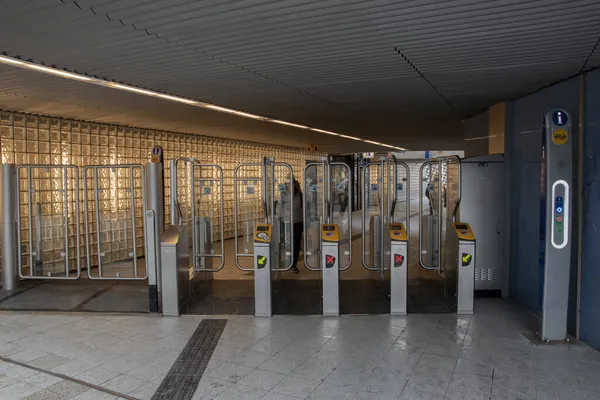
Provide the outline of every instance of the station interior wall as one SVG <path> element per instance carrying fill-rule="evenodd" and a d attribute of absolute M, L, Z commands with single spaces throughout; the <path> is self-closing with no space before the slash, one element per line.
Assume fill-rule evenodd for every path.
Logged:
<path fill-rule="evenodd" d="M 599 239 L 600 219 L 600 84 L 600 69 L 588 74 L 586 78 L 585 99 L 585 123 L 583 133 L 583 214 L 582 223 L 583 233 L 582 237 L 581 286 L 581 315 L 580 336 L 582 340 L 600 350 L 600 289 L 600 252 Z"/>
<path fill-rule="evenodd" d="M 464 123 L 464 145 L 465 157 L 477 156 L 478 155 L 488 154 L 489 144 L 489 139 L 487 136 L 489 124 L 489 112 L 485 111 L 471 118 L 466 119 Z"/>
<path fill-rule="evenodd" d="M 581 340 L 600 349 L 600 275 L 600 248 L 598 244 L 598 231 L 600 224 L 600 168 L 598 162 L 600 155 L 600 70 L 593 70 L 584 76 L 580 75 L 507 103 L 506 115 L 507 127 L 505 139 L 505 166 L 509 183 L 506 187 L 510 201 L 510 247 L 509 261 L 510 277 L 510 297 L 534 313 L 541 313 L 542 269 L 540 263 L 539 248 L 541 145 L 542 118 L 551 108 L 562 107 L 571 112 L 573 159 L 572 244 L 568 323 L 568 333 L 574 336 L 577 332 L 577 284 L 581 281 L 579 334 Z M 490 117 L 487 111 L 464 121 L 465 139 L 473 137 L 483 137 L 488 133 L 485 121 Z M 583 157 L 583 197 L 577 196 L 578 178 L 578 164 Z M 485 155 L 488 149 L 483 145 L 473 146 L 474 141 L 465 140 L 465 149 Z M 583 154 L 579 152 L 580 111 L 583 111 Z M 581 255 L 581 271 L 578 277 L 578 259 Z M 580 204 L 582 208 L 582 219 L 578 219 Z M 578 233 L 581 223 L 581 244 Z"/>
<path fill-rule="evenodd" d="M 84 176 L 81 168 L 88 165 L 145 164 L 150 161 L 152 147 L 156 145 L 162 146 L 165 160 L 164 182 L 165 222 L 170 221 L 170 160 L 176 157 L 193 157 L 206 164 L 217 164 L 223 167 L 225 232 L 215 232 L 216 238 L 233 238 L 233 169 L 240 163 L 261 162 L 264 156 L 273 156 L 276 161 L 289 163 L 293 168 L 295 178 L 302 182 L 306 161 L 319 161 L 324 153 L 309 152 L 301 149 L 179 133 L 42 116 L 0 110 L 0 156 L 2 163 L 59 165 L 70 164 L 80 167 L 79 175 Z M 63 232 L 64 227 L 61 188 L 52 175 L 37 171 L 33 180 L 37 193 L 41 193 L 44 202 L 51 211 L 41 218 L 51 218 L 51 234 Z M 102 224 L 99 230 L 104 238 L 117 229 L 127 237 L 132 237 L 131 212 L 128 201 L 104 201 L 100 207 Z M 246 191 L 240 191 L 241 214 L 239 219 L 245 227 L 245 221 L 259 222 L 264 214 L 259 203 L 247 205 L 245 201 Z M 22 245 L 26 249 L 28 244 L 27 223 L 27 181 L 20 173 Z M 188 182 L 181 182 L 181 171 L 178 175 L 178 192 L 185 220 L 190 219 L 191 199 Z M 99 172 L 100 181 L 106 181 L 120 188 L 129 178 L 108 170 Z M 205 203 L 206 210 L 210 208 L 214 226 L 218 229 L 218 196 L 214 195 Z M 69 246 L 70 259 L 76 258 L 75 234 L 72 229 L 74 218 L 70 213 Z M 129 251 L 118 246 L 110 249 L 111 257 L 117 257 L 126 258 Z M 135 233 L 138 238 L 138 255 L 143 254 L 143 231 L 135 228 Z M 61 250 L 60 245 L 55 251 L 45 251 L 43 256 L 53 258 L 44 262 L 54 262 Z M 73 178 L 68 182 L 69 200 L 69 213 L 73 210 Z M 83 188 L 80 183 L 80 212 L 83 212 Z M 143 224 L 141 214 L 136 211 L 137 227 Z M 141 194 L 141 180 L 137 180 L 134 186 Z M 85 246 L 82 241 L 81 256 L 85 256 Z M 90 205 L 90 220 L 94 221 L 93 210 Z"/>

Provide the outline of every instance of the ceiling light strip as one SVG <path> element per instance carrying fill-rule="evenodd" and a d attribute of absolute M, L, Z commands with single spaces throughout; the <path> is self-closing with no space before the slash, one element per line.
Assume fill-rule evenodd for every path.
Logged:
<path fill-rule="evenodd" d="M 125 84 L 118 83 L 67 71 L 30 62 L 7 56 L 0 54 L 0 63 L 45 73 L 65 78 L 93 84 L 109 88 L 126 91 L 147 96 L 154 97 L 198 107 L 226 113 L 246 118 L 258 120 L 329 135 L 398 150 L 407 150 L 399 147 L 356 137 L 285 121 L 266 117 L 208 103 L 140 88 Z"/>

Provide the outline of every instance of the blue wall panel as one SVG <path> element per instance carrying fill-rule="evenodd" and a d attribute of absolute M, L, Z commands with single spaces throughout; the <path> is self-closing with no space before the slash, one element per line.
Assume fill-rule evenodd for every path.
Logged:
<path fill-rule="evenodd" d="M 539 254 L 540 190 L 541 147 L 542 123 L 544 114 L 553 108 L 558 107 L 566 108 L 572 115 L 573 130 L 577 131 L 579 110 L 579 79 L 571 79 L 514 101 L 509 104 L 509 122 L 506 143 L 507 159 L 511 185 L 510 191 L 511 203 L 510 242 L 510 296 L 531 311 L 539 312 L 541 296 Z M 577 133 L 573 132 L 572 142 L 576 149 Z"/>
<path fill-rule="evenodd" d="M 595 347 L 600 349 L 600 211 L 600 71 L 594 71 L 588 75 L 587 79 L 585 105 L 585 118 L 586 122 L 584 132 L 584 176 L 583 223 L 581 287 L 581 340 Z"/>

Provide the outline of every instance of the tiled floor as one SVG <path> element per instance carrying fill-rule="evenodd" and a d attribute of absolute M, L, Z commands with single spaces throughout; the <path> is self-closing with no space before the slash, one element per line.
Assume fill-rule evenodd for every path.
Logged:
<path fill-rule="evenodd" d="M 232 317 L 228 323 L 193 399 L 291 399 L 410 399 L 585 400 L 600 399 L 600 353 L 585 346 L 571 345 L 536 346 L 527 341 L 521 333 L 531 331 L 529 317 L 501 300 L 479 300 L 473 318 L 450 315 L 413 315 L 406 317 L 375 316 L 330 318 L 317 317 L 275 317 L 271 319 L 257 319 L 250 317 Z M 176 318 L 74 314 L 50 314 L 0 313 L 0 356 L 39 368 L 31 369 L 9 362 L 0 362 L 0 399 L 113 399 L 120 398 L 91 388 L 106 388 L 127 398 L 149 399 L 202 318 L 191 316 Z M 42 373 L 40 369 L 74 378 L 74 381 Z"/>

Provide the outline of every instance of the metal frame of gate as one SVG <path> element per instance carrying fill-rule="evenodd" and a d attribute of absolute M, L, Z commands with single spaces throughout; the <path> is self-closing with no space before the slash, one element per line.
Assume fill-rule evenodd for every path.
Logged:
<path fill-rule="evenodd" d="M 74 165 L 20 165 L 16 167 L 17 202 L 18 200 L 17 213 L 17 235 L 18 251 L 17 263 L 19 278 L 24 279 L 68 280 L 77 280 L 81 275 L 80 222 L 79 191 L 79 168 Z M 32 172 L 39 169 L 49 171 L 52 169 L 62 170 L 63 188 L 59 190 L 63 193 L 64 221 L 64 239 L 65 245 L 64 252 L 61 253 L 65 260 L 65 276 L 37 276 L 33 275 L 34 265 L 34 257 L 38 254 L 33 248 L 33 195 L 35 190 L 32 186 Z M 23 274 L 22 267 L 21 222 L 20 171 L 27 170 L 28 227 L 29 233 L 29 275 Z M 76 276 L 70 277 L 71 271 L 69 267 L 69 227 L 68 170 L 75 171 L 74 205 L 76 226 L 75 227 L 77 262 Z M 36 230 L 39 234 L 41 226 Z"/>
<path fill-rule="evenodd" d="M 365 164 L 362 171 L 362 179 L 364 187 L 362 198 L 362 236 L 361 240 L 362 250 L 362 255 L 361 259 L 363 267 L 370 271 L 379 271 L 382 277 L 387 269 L 385 266 L 385 250 L 386 224 L 395 222 L 395 209 L 397 202 L 398 166 L 402 166 L 405 169 L 407 182 L 405 210 L 406 216 L 406 230 L 408 234 L 408 246 L 410 246 L 410 169 L 404 161 L 398 161 L 394 155 L 389 155 L 381 158 L 378 162 L 373 162 Z M 366 200 L 371 191 L 368 186 L 371 182 L 367 182 L 367 175 L 368 169 L 373 166 L 378 167 L 378 174 L 377 181 L 380 188 L 378 198 L 379 202 L 380 222 L 379 226 L 380 232 L 380 267 L 373 266 L 369 266 L 365 257 L 366 239 Z M 387 201 L 387 209 L 384 207 Z M 383 211 L 387 211 L 385 217 Z"/>
<path fill-rule="evenodd" d="M 455 160 L 458 167 L 458 197 L 452 213 L 452 221 L 456 222 L 458 212 L 460 205 L 462 181 L 461 166 L 461 159 L 457 156 L 448 156 L 434 159 L 423 163 L 420 168 L 419 175 L 419 255 L 419 263 L 423 269 L 441 271 L 442 267 L 442 224 L 444 220 L 442 213 L 442 208 L 444 205 L 444 196 L 448 197 L 448 187 L 445 188 L 445 194 L 442 193 L 443 179 L 442 175 L 444 166 L 447 170 L 447 166 L 451 160 Z M 423 174 L 426 167 L 429 167 L 429 174 L 427 182 L 428 186 L 432 178 L 431 165 L 438 164 L 439 183 L 437 193 L 437 206 L 434 210 L 437 208 L 437 215 L 434 213 L 433 217 L 437 217 L 437 237 L 438 248 L 436 260 L 438 265 L 430 266 L 425 264 L 423 260 L 423 199 L 425 195 L 423 188 L 424 177 Z M 445 186 L 449 185 L 446 181 Z"/>
<path fill-rule="evenodd" d="M 239 164 L 235 167 L 233 177 L 234 203 L 234 243 L 235 263 L 237 268 L 243 271 L 254 271 L 254 268 L 245 268 L 240 265 L 240 258 L 254 257 L 254 253 L 239 253 L 238 239 L 240 235 L 238 224 L 238 217 L 239 213 L 238 204 L 238 193 L 239 181 L 262 182 L 263 186 L 262 196 L 263 194 L 262 203 L 264 215 L 264 223 L 269 223 L 274 224 L 275 218 L 275 209 L 274 205 L 275 193 L 275 167 L 283 167 L 289 170 L 290 183 L 291 189 L 290 214 L 290 218 L 292 225 L 294 220 L 293 201 L 293 183 L 294 179 L 293 170 L 290 164 L 283 162 L 276 162 L 272 159 L 265 157 L 262 163 L 245 163 Z M 239 177 L 238 174 L 242 168 L 261 168 L 259 176 Z M 293 261 L 293 256 L 289 259 L 289 264 L 284 268 L 271 268 L 271 271 L 276 272 L 287 271 L 292 267 Z M 294 233 L 292 227 L 290 238 L 290 248 L 293 252 Z M 271 182 L 268 180 L 267 168 L 270 168 L 270 172 Z M 268 207 L 269 199 L 270 194 L 271 208 Z"/>
<path fill-rule="evenodd" d="M 145 167 L 141 164 L 118 164 L 114 165 L 100 165 L 84 166 L 83 171 L 84 205 L 84 213 L 86 232 L 86 252 L 87 266 L 89 279 L 96 280 L 145 280 L 148 276 L 147 256 L 145 260 L 145 268 L 146 274 L 142 277 L 138 276 L 137 243 L 136 232 L 135 197 L 134 170 L 138 168 L 141 172 L 141 194 L 143 206 L 142 222 L 147 214 L 146 209 Z M 98 171 L 104 169 L 129 169 L 129 187 L 125 189 L 131 193 L 130 204 L 131 202 L 131 212 L 132 250 L 129 254 L 133 261 L 133 269 L 134 277 L 104 277 L 102 269 L 102 257 L 104 253 L 102 252 L 101 241 L 100 200 L 99 193 L 102 189 L 99 186 L 99 180 Z M 92 179 L 94 183 L 95 215 L 96 223 L 98 274 L 94 277 L 91 272 L 92 265 L 91 260 L 90 245 L 91 241 L 90 236 L 88 189 L 87 179 L 89 170 L 93 171 Z M 144 245 L 146 248 L 146 229 L 143 229 L 144 239 Z"/>
<path fill-rule="evenodd" d="M 305 230 L 307 233 L 307 202 L 308 196 L 307 183 L 306 178 L 308 169 L 312 167 L 318 168 L 319 166 L 322 168 L 321 175 L 323 186 L 321 193 L 322 213 L 320 224 L 326 224 L 333 223 L 332 217 L 334 205 L 332 199 L 333 186 L 331 184 L 332 179 L 331 172 L 331 168 L 335 166 L 340 166 L 346 169 L 349 178 L 351 174 L 351 169 L 346 163 L 338 162 L 330 162 L 326 157 L 319 163 L 307 163 L 304 169 L 305 175 L 304 190 L 303 219 L 305 226 Z M 352 262 L 352 195 L 350 192 L 353 188 L 348 184 L 349 193 L 347 194 L 348 204 L 346 209 L 348 213 L 348 260 L 347 265 L 343 267 L 339 267 L 340 272 L 346 270 L 351 266 Z M 307 269 L 314 271 L 322 271 L 322 266 L 317 267 L 311 266 L 306 256 L 306 252 L 308 248 L 308 234 L 305 232 L 303 240 L 304 252 L 305 250 L 304 264 Z M 322 254 L 322 241 L 319 237 L 319 253 Z M 320 260 L 321 256 L 316 258 Z"/>
<path fill-rule="evenodd" d="M 191 163 L 192 182 L 193 186 L 191 192 L 191 199 L 192 205 L 191 209 L 192 221 L 192 240 L 193 268 L 195 272 L 217 272 L 224 268 L 225 263 L 224 232 L 224 190 L 223 186 L 224 180 L 222 167 L 216 164 L 209 164 Z M 196 218 L 196 195 L 195 186 L 198 182 L 201 189 L 204 182 L 210 182 L 211 184 L 218 181 L 219 187 L 219 199 L 221 243 L 221 254 L 206 254 L 201 252 L 197 247 L 198 233 L 195 228 Z M 201 268 L 197 267 L 197 261 L 203 258 L 220 258 L 220 266 L 217 268 Z M 217 178 L 206 178 L 202 177 L 202 168 L 214 168 L 217 172 Z M 200 173 L 200 177 L 196 177 L 195 172 L 197 169 Z M 200 193 L 200 197 L 204 194 Z"/>

